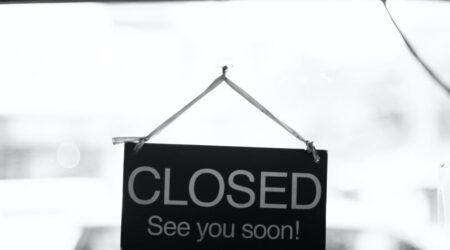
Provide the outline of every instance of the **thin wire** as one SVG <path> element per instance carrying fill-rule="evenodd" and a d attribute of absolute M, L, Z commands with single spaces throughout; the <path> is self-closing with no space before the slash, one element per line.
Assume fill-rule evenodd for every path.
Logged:
<path fill-rule="evenodd" d="M 430 66 L 426 64 L 424 60 L 420 57 L 415 49 L 414 49 L 409 41 L 401 30 L 397 23 L 396 23 L 387 6 L 386 1 L 387 0 L 381 0 L 387 12 L 390 19 L 394 25 L 401 36 L 408 49 L 410 52 L 414 57 L 421 65 L 434 80 L 440 87 L 450 95 L 450 88 L 443 80 L 438 77 L 436 73 L 432 70 Z"/>
<path fill-rule="evenodd" d="M 187 110 L 223 82 L 225 81 L 232 89 L 271 119 L 282 127 L 293 136 L 306 144 L 308 152 L 312 153 L 315 162 L 319 164 L 320 158 L 314 145 L 312 141 L 308 141 L 292 128 L 285 123 L 280 120 L 261 104 L 249 94 L 241 88 L 226 77 L 227 66 L 222 67 L 222 75 L 213 81 L 203 92 L 190 102 L 177 112 L 170 117 L 151 132 L 147 136 L 143 137 L 117 137 L 113 138 L 113 144 L 116 144 L 130 142 L 138 142 L 134 148 L 135 152 L 139 152 L 145 143 L 147 141 L 151 138 L 156 135 L 173 122 Z"/>

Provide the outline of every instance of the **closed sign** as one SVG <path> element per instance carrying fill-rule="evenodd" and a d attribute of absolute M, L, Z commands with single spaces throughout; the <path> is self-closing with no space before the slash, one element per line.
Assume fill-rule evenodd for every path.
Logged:
<path fill-rule="evenodd" d="M 136 154 L 133 150 L 135 143 L 126 143 L 125 149 L 121 245 L 123 250 L 166 249 L 293 249 L 325 250 L 327 158 L 326 151 L 318 150 L 321 160 L 319 164 L 314 163 L 313 157 L 304 150 L 290 149 L 180 145 L 160 144 L 147 144 Z"/>

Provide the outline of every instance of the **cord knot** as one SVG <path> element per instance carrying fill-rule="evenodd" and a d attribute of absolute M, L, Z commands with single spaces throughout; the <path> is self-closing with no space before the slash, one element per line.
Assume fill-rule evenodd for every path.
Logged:
<path fill-rule="evenodd" d="M 134 152 L 137 154 L 141 149 L 144 145 L 147 140 L 148 140 L 147 137 L 142 137 L 140 138 L 139 138 L 138 142 L 134 148 Z"/>
<path fill-rule="evenodd" d="M 307 141 L 305 142 L 307 146 L 307 152 L 312 153 L 315 163 L 319 163 L 320 161 L 320 156 L 319 156 L 315 147 L 313 143 L 313 141 Z"/>

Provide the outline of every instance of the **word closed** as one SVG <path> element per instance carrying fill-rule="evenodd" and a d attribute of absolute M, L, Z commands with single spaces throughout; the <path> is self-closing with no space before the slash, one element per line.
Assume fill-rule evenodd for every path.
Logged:
<path fill-rule="evenodd" d="M 240 176 L 247 178 L 249 182 L 255 182 L 255 178 L 252 173 L 246 170 L 234 170 L 228 177 L 226 182 L 219 171 L 212 169 L 199 169 L 193 173 L 188 182 L 189 199 L 196 205 L 202 207 L 211 207 L 215 206 L 221 202 L 225 195 L 225 182 L 231 190 L 244 193 L 249 197 L 243 202 L 238 202 L 234 199 L 232 194 L 227 194 L 226 199 L 229 205 L 235 208 L 247 208 L 251 206 L 255 203 L 255 191 L 246 186 L 236 183 L 236 179 Z M 291 181 L 290 198 L 290 209 L 311 209 L 318 205 L 321 195 L 321 184 L 317 177 L 308 173 L 292 173 L 290 177 Z M 259 208 L 287 209 L 287 203 L 279 204 L 269 203 L 266 198 L 267 193 L 283 193 L 287 192 L 285 187 L 280 187 L 268 186 L 269 178 L 288 178 L 288 172 L 268 172 L 262 171 L 258 177 L 260 177 L 259 194 Z M 154 192 L 149 198 L 141 198 L 136 195 L 135 186 L 135 180 L 138 175 L 142 173 L 147 172 L 151 174 L 154 180 L 148 179 L 149 182 L 161 179 L 161 175 L 155 168 L 147 166 L 141 166 L 132 171 L 128 181 L 128 190 L 130 198 L 137 204 L 144 205 L 150 205 L 157 201 L 161 194 L 159 189 Z M 306 179 L 312 182 L 314 185 L 315 194 L 313 200 L 307 204 L 299 204 L 297 200 L 298 186 L 299 179 Z M 217 193 L 214 195 L 214 199 L 210 201 L 202 201 L 196 191 L 211 187 L 207 186 L 199 186 L 197 179 L 202 176 L 207 176 L 204 178 L 211 178 L 217 183 L 218 187 Z M 171 199 L 170 190 L 174 188 L 171 184 L 171 168 L 164 168 L 165 172 L 163 189 L 164 205 L 187 206 L 188 200 L 177 200 Z M 187 188 L 180 185 L 174 184 L 175 188 Z"/>

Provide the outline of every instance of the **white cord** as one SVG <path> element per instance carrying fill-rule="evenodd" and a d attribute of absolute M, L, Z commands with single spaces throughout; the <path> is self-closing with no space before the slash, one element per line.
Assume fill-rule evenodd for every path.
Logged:
<path fill-rule="evenodd" d="M 297 132 L 292 128 L 280 120 L 261 104 L 249 94 L 241 88 L 236 84 L 226 77 L 227 66 L 224 65 L 222 75 L 215 79 L 203 92 L 190 102 L 177 112 L 170 117 L 145 137 L 117 137 L 113 138 L 113 144 L 116 144 L 130 142 L 135 142 L 139 143 L 134 147 L 135 152 L 139 152 L 145 142 L 156 135 L 164 129 L 174 121 L 180 116 L 187 110 L 201 99 L 213 90 L 223 82 L 226 82 L 230 87 L 254 106 L 282 127 L 288 132 L 296 138 L 301 141 L 305 143 L 307 147 L 307 151 L 313 154 L 314 160 L 317 164 L 320 160 L 320 158 L 315 147 L 312 142 L 305 139 Z"/>

